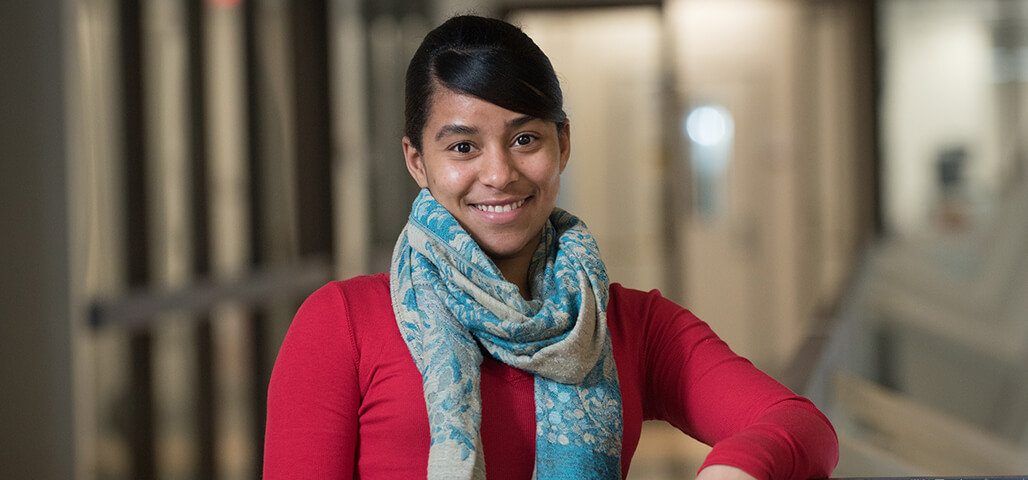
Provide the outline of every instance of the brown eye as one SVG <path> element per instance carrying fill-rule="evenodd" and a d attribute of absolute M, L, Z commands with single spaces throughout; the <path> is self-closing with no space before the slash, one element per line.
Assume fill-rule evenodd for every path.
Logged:
<path fill-rule="evenodd" d="M 454 146 L 453 150 L 457 152 L 457 153 L 466 154 L 471 152 L 472 148 L 470 144 L 466 142 L 462 142 Z"/>
<path fill-rule="evenodd" d="M 533 142 L 535 138 L 531 135 L 525 134 L 517 137 L 515 143 L 520 146 L 528 145 Z"/>

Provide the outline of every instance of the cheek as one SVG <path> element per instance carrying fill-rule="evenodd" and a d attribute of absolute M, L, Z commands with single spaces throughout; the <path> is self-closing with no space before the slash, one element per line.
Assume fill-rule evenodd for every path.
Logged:
<path fill-rule="evenodd" d="M 558 162 L 547 161 L 547 162 L 535 162 L 526 173 L 532 178 L 534 182 L 541 186 L 551 188 L 555 188 L 559 187 L 561 173 Z"/>
<path fill-rule="evenodd" d="M 458 188 L 468 182 L 469 175 L 462 169 L 458 168 L 449 168 L 444 173 L 442 181 L 444 181 L 453 188 Z"/>
<path fill-rule="evenodd" d="M 470 177 L 466 169 L 444 164 L 440 165 L 436 164 L 428 176 L 429 189 L 437 196 L 442 195 L 447 196 L 451 196 L 459 194 L 465 190 L 470 183 Z"/>

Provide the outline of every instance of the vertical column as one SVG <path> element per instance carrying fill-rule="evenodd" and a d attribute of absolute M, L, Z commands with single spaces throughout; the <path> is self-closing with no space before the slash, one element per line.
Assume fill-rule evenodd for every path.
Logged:
<path fill-rule="evenodd" d="M 880 69 L 878 51 L 875 47 L 878 41 L 878 2 L 851 1 L 849 5 L 853 25 L 851 46 L 853 50 L 854 68 L 861 80 L 857 86 L 855 105 L 855 119 L 859 126 L 855 145 L 858 150 L 856 156 L 858 160 L 854 168 L 855 195 L 854 202 L 854 247 L 850 260 L 855 262 L 859 257 L 862 246 L 883 231 L 884 225 L 881 196 L 881 143 L 879 123 L 879 98 Z"/>
<path fill-rule="evenodd" d="M 200 58 L 190 57 L 200 50 L 191 44 L 188 2 L 170 2 L 162 0 L 142 1 L 143 40 L 143 101 L 147 124 L 143 132 L 146 143 L 147 186 L 149 226 L 148 239 L 151 269 L 148 287 L 153 290 L 183 288 L 196 280 L 195 263 L 207 261 L 204 256 L 197 257 L 197 250 L 205 249 L 195 241 L 206 235 L 205 225 L 196 233 L 194 213 L 204 209 L 204 195 L 193 197 L 204 187 L 195 185 L 194 163 L 202 170 L 202 148 L 197 152 L 194 143 L 202 140 L 203 118 L 202 106 L 197 110 L 202 93 L 191 89 L 197 82 L 191 68 L 199 64 Z M 195 479 L 200 452 L 195 448 L 198 425 L 194 422 L 197 398 L 195 388 L 196 355 L 195 318 L 179 312 L 169 312 L 152 317 L 147 327 L 153 337 L 151 353 L 154 396 L 152 418 L 156 443 L 155 452 L 156 476 L 169 479 Z"/>
<path fill-rule="evenodd" d="M 370 216 L 376 220 L 371 223 L 372 255 L 372 270 L 387 270 L 397 234 L 406 222 L 410 204 L 417 193 L 417 186 L 402 166 L 403 160 L 399 142 L 403 121 L 404 80 L 407 62 L 414 51 L 409 46 L 426 33 L 424 22 L 415 15 L 402 19 L 395 17 L 399 13 L 383 11 L 370 20 L 368 29 L 369 87 L 367 92 L 370 99 L 369 121 L 370 127 L 370 153 L 373 159 L 370 166 L 371 185 Z"/>
<path fill-rule="evenodd" d="M 5 478 L 61 479 L 73 477 L 72 412 L 72 367 L 70 351 L 72 309 L 69 304 L 69 196 L 67 131 L 65 127 L 66 73 L 63 66 L 66 29 L 64 13 L 65 2 L 58 1 L 6 2 L 0 15 L 0 93 L 4 107 L 0 113 L 0 171 L 0 229 L 0 334 L 4 363 L 0 370 L 0 382 L 4 389 L 0 420 L 0 471 Z"/>
<path fill-rule="evenodd" d="M 85 306 L 91 299 L 110 294 L 122 286 L 124 269 L 121 259 L 123 230 L 120 200 L 122 196 L 120 135 L 121 125 L 117 98 L 121 93 L 117 72 L 116 0 L 70 2 L 66 42 L 69 140 L 68 168 L 70 221 L 71 284 L 73 311 L 85 311 Z M 90 323 L 79 321 L 79 314 L 71 315 L 74 387 L 75 443 L 76 479 L 104 476 L 115 478 L 111 471 L 119 468 L 127 474 L 128 455 L 100 455 L 100 452 L 125 452 L 129 443 L 118 434 L 105 406 L 110 405 L 114 396 L 124 392 L 127 374 L 123 351 L 127 340 L 122 336 L 92 335 Z"/>
<path fill-rule="evenodd" d="M 121 73 L 124 176 L 124 191 L 123 204 L 125 208 L 126 282 L 129 288 L 146 286 L 150 278 L 148 241 L 149 237 L 146 186 L 147 182 L 146 153 L 144 138 L 145 119 L 143 101 L 143 54 L 142 16 L 140 0 L 120 0 L 119 7 Z M 132 478 L 154 478 L 155 470 L 151 352 L 152 336 L 147 330 L 131 334 L 129 349 L 131 414 L 130 440 L 132 464 Z"/>
<path fill-rule="evenodd" d="M 255 179 L 250 178 L 249 156 L 260 154 L 248 145 L 248 125 L 256 121 L 251 115 L 256 109 L 248 107 L 247 100 L 255 101 L 256 96 L 249 86 L 259 80 L 248 75 L 247 62 L 254 59 L 248 52 L 245 40 L 246 18 L 255 6 L 253 1 L 204 1 L 204 103 L 208 115 L 206 147 L 207 155 L 208 220 L 210 237 L 211 276 L 224 281 L 231 281 L 245 275 L 248 270 L 253 246 L 251 242 L 251 191 Z M 250 369 L 245 351 L 252 307 L 231 302 L 220 306 L 212 313 L 211 332 L 212 390 L 210 394 L 212 413 L 211 423 L 213 475 L 217 478 L 254 478 L 252 444 L 259 443 L 248 423 L 251 417 L 248 386 L 256 374 Z"/>
<path fill-rule="evenodd" d="M 331 142 L 332 122 L 329 89 L 329 11 L 327 0 L 291 1 L 290 28 L 294 108 L 296 136 L 295 141 L 296 196 L 298 237 L 298 253 L 301 258 L 328 254 L 332 251 L 331 178 L 330 162 L 332 146 Z"/>
<path fill-rule="evenodd" d="M 330 8 L 329 49 L 333 127 L 332 140 L 336 146 L 332 151 L 333 204 L 335 269 L 340 279 L 367 272 L 370 226 L 368 197 L 369 191 L 368 116 L 366 70 L 367 60 L 367 32 L 360 10 L 359 0 L 333 0 Z"/>
<path fill-rule="evenodd" d="M 97 298 L 107 298 L 123 290 L 127 273 L 125 205 L 123 122 L 129 118 L 122 114 L 123 95 L 120 35 L 124 33 L 118 26 L 119 0 L 94 1 L 75 1 L 68 30 L 74 34 L 74 46 L 69 46 L 69 89 L 72 95 L 68 115 L 73 129 L 69 161 L 69 171 L 73 232 L 70 237 L 75 267 L 72 277 L 78 306 Z M 124 431 L 126 411 L 118 409 L 128 394 L 130 371 L 128 357 L 129 335 L 92 333 L 86 324 L 76 328 L 73 315 L 73 344 L 75 351 L 75 397 L 77 478 L 96 476 L 114 479 L 128 477 L 131 466 L 130 443 Z"/>
<path fill-rule="evenodd" d="M 997 101 L 997 124 L 1001 127 L 998 136 L 1003 157 L 998 170 L 1005 179 L 1000 181 L 1000 190 L 1008 190 L 1026 180 L 1025 175 L 1028 171 L 1028 142 L 1023 134 L 1025 130 L 1024 119 L 1028 111 L 1028 97 L 1025 86 L 1028 82 L 1028 4 L 1022 0 L 1002 0 L 994 3 L 998 18 L 992 28 L 994 71 L 999 72 L 994 94 Z"/>
<path fill-rule="evenodd" d="M 275 216 L 278 212 L 288 211 L 292 201 L 288 191 L 280 188 L 292 178 L 290 153 L 285 147 L 289 142 L 291 117 L 287 93 L 292 87 L 285 73 L 282 48 L 286 37 L 284 30 L 286 8 L 280 1 L 268 0 L 263 2 L 249 1 L 244 3 L 244 31 L 246 59 L 247 104 L 249 108 L 247 130 L 249 158 L 247 164 L 250 179 L 248 199 L 250 266 L 255 269 L 267 264 L 278 246 L 280 250 L 295 244 L 287 217 Z M 266 411 L 266 398 L 262 393 L 266 367 L 262 354 L 269 317 L 267 307 L 263 306 L 248 313 L 248 324 L 244 329 L 249 341 L 249 362 L 254 381 L 249 385 L 250 421 L 254 443 L 249 455 L 253 470 L 260 471 L 263 455 L 264 416 Z M 272 166 L 277 166 L 276 175 L 270 175 Z"/>
<path fill-rule="evenodd" d="M 209 213 L 210 209 L 208 167 L 207 133 L 209 126 L 205 93 L 206 89 L 206 48 L 204 0 L 187 0 L 184 6 L 185 31 L 187 44 L 187 90 L 189 110 L 186 132 L 189 148 L 189 163 L 190 181 L 188 191 L 192 207 L 189 213 L 192 249 L 190 262 L 193 275 L 198 278 L 210 277 L 211 271 Z M 194 449 L 197 455 L 195 474 L 196 480 L 209 480 L 215 478 L 215 432 L 216 422 L 214 406 L 214 360 L 211 315 L 202 315 L 196 322 L 192 333 L 195 344 L 194 362 L 195 368 L 194 388 L 195 396 L 194 412 L 196 425 Z"/>

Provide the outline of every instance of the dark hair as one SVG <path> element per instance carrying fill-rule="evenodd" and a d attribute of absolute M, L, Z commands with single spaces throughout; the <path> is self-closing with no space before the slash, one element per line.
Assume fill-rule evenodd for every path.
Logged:
<path fill-rule="evenodd" d="M 559 82 L 548 58 L 541 50 L 520 28 L 500 20 L 476 16 L 455 16 L 427 34 L 409 64 L 406 75 L 405 96 L 405 134 L 419 152 L 422 147 L 422 132 L 429 116 L 431 96 L 437 85 L 479 98 L 509 110 L 554 122 L 561 129 L 566 119 Z"/>

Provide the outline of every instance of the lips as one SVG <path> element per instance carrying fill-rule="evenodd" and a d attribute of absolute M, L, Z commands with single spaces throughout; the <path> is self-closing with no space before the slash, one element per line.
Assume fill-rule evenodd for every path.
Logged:
<path fill-rule="evenodd" d="M 481 211 L 491 213 L 503 213 L 512 211 L 517 209 L 524 205 L 527 199 L 522 199 L 510 203 L 502 204 L 472 204 L 473 207 Z"/>

